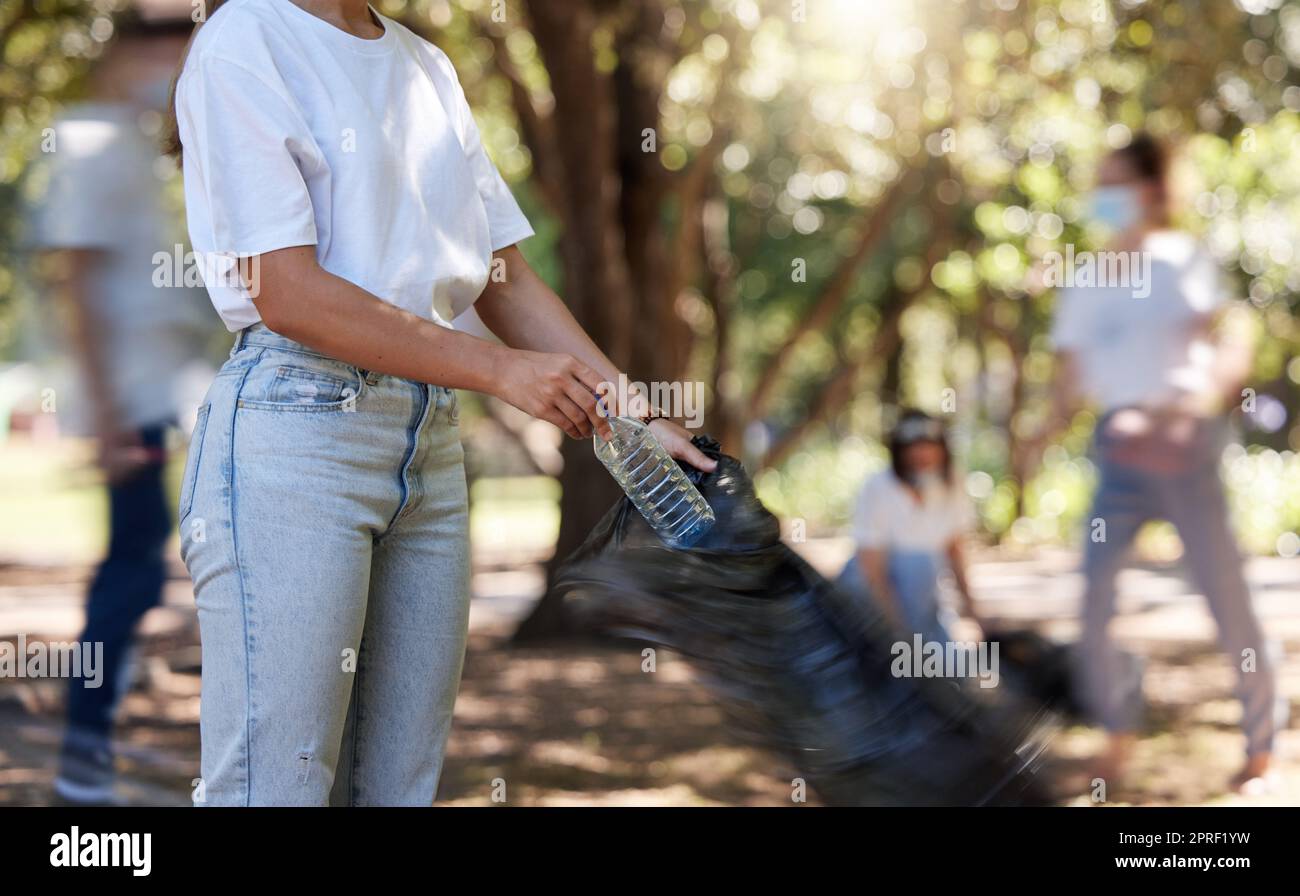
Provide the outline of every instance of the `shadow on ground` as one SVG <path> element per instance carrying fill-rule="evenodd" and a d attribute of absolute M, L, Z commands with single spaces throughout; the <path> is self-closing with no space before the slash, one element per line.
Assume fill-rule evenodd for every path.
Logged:
<path fill-rule="evenodd" d="M 646 671 L 642 644 L 510 648 L 499 620 L 474 627 L 438 802 L 451 805 L 689 805 L 791 805 L 793 769 L 786 761 L 737 742 L 685 662 L 665 650 L 656 654 L 654 671 Z M 1154 804 L 1241 802 L 1294 804 L 1300 785 L 1296 737 L 1288 730 L 1281 745 L 1282 790 L 1250 801 L 1223 793 L 1240 759 L 1239 707 L 1231 698 L 1232 676 L 1227 661 L 1212 649 L 1199 605 L 1163 602 L 1153 616 L 1139 606 L 1125 642 L 1150 657 L 1146 682 L 1150 716 L 1128 782 L 1108 788 L 1107 802 Z M 146 620 L 135 683 L 125 702 L 120 733 L 124 794 L 135 804 L 185 805 L 198 774 L 199 653 L 188 583 L 178 575 L 169 584 L 167 603 Z M 61 725 L 62 685 L 56 681 L 0 679 L 0 805 L 48 805 Z M 0 638 L 13 639 L 13 630 L 26 631 L 28 639 L 67 640 L 75 636 L 80 595 L 89 571 L 83 568 L 37 569 L 0 566 Z M 1067 726 L 1052 740 L 1052 760 L 1062 773 L 1062 804 L 1091 804 L 1090 759 L 1102 742 L 1097 731 Z M 1283 691 L 1295 699 L 1300 692 L 1300 664 L 1292 659 L 1283 669 Z M 1032 586 L 1020 567 L 990 565 L 983 573 L 989 582 L 1011 570 Z M 1041 618 L 1063 620 L 1036 591 L 1032 606 Z M 1287 627 L 1289 654 L 1300 653 L 1300 642 Z"/>

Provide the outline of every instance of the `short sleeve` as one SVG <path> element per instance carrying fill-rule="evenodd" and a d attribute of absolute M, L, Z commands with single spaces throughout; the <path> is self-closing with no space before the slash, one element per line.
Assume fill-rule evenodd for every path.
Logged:
<path fill-rule="evenodd" d="M 858 496 L 853 519 L 853 539 L 857 549 L 883 549 L 889 547 L 889 509 L 883 493 L 881 477 L 877 475 L 869 479 L 862 488 Z"/>
<path fill-rule="evenodd" d="M 492 250 L 496 251 L 514 244 L 533 235 L 534 231 L 484 147 L 479 130 L 450 60 L 440 53 L 437 63 L 451 81 L 453 98 L 463 148 L 468 158 L 476 185 L 487 215 Z"/>
<path fill-rule="evenodd" d="M 1191 310 L 1199 314 L 1212 314 L 1226 305 L 1229 298 L 1221 271 L 1211 255 L 1205 249 L 1198 247 L 1180 277 L 1181 293 Z"/>
<path fill-rule="evenodd" d="M 68 119 L 57 122 L 54 127 L 55 151 L 48 155 L 48 181 L 44 195 L 35 203 L 28 240 L 33 249 L 108 249 L 120 242 L 120 228 L 115 221 L 120 210 L 130 204 L 130 197 L 121 196 L 121 178 L 116 175 L 119 150 L 122 141 L 121 124 L 101 119 Z"/>
<path fill-rule="evenodd" d="M 313 245 L 317 242 L 314 210 L 301 167 L 318 163 L 320 154 L 300 113 L 285 94 L 236 62 L 208 54 L 187 69 L 177 95 L 178 124 L 183 147 L 187 200 L 199 192 L 206 207 L 213 253 L 245 257 L 294 246 Z"/>

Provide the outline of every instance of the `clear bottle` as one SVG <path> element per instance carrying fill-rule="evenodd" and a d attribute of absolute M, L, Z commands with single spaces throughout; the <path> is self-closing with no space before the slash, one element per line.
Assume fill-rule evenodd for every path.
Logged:
<path fill-rule="evenodd" d="M 692 547 L 714 525 L 715 517 L 708 503 L 646 425 L 634 418 L 607 417 L 613 436 L 607 443 L 598 434 L 593 437 L 595 453 L 647 521 L 665 543 L 674 548 Z"/>

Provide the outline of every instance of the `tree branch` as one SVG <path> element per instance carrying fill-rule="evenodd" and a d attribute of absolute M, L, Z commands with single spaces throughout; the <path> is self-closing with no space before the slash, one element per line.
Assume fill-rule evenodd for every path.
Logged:
<path fill-rule="evenodd" d="M 555 137 L 553 117 L 538 105 L 531 90 L 519 69 L 510 56 L 505 38 L 500 31 L 484 22 L 477 16 L 470 16 L 474 29 L 493 44 L 496 71 L 510 84 L 512 106 L 520 126 L 522 140 L 531 153 L 535 180 L 544 199 L 556 215 L 561 213 L 561 163 Z"/>
<path fill-rule="evenodd" d="M 887 232 L 895 217 L 895 211 L 911 187 L 911 178 L 906 174 L 895 182 L 878 205 L 873 209 L 853 251 L 843 259 L 819 296 L 773 356 L 763 366 L 763 371 L 753 391 L 751 401 L 755 416 L 762 417 L 770 404 L 775 386 L 781 379 L 786 365 L 799 343 L 805 336 L 826 324 L 847 299 L 851 292 L 859 268 Z"/>
<path fill-rule="evenodd" d="M 786 431 L 768 451 L 760 465 L 765 468 L 775 466 L 787 457 L 812 427 L 838 412 L 854 396 L 853 384 L 867 367 L 889 357 L 902 346 L 901 320 L 904 313 L 927 288 L 929 273 L 949 248 L 950 225 L 945 217 L 940 222 L 931 234 L 924 262 L 926 278 L 914 289 L 903 291 L 891 285 L 889 295 L 884 305 L 884 314 L 870 345 L 855 362 L 842 364 L 817 393 L 806 415 L 797 425 Z"/>
<path fill-rule="evenodd" d="M 896 351 L 901 341 L 901 317 L 921 290 L 903 292 L 893 289 L 886 306 L 886 313 L 873 337 L 871 345 L 856 362 L 843 364 L 818 391 L 805 416 L 796 425 L 785 432 L 769 449 L 760 463 L 760 468 L 770 468 L 782 462 L 815 425 L 820 423 L 838 411 L 856 394 L 852 387 L 863 371 Z"/>

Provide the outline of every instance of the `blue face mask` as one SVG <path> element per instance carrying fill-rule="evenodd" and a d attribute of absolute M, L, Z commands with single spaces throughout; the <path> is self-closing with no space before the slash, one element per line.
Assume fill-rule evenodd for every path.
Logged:
<path fill-rule="evenodd" d="M 914 488 L 924 496 L 933 494 L 943 489 L 945 485 L 945 480 L 942 474 L 936 470 L 927 470 L 923 471 L 908 471 L 905 478 L 908 484 Z"/>
<path fill-rule="evenodd" d="M 1141 221 L 1141 207 L 1136 189 L 1130 186 L 1100 186 L 1090 194 L 1088 215 L 1094 221 L 1117 233 L 1123 233 Z"/>

